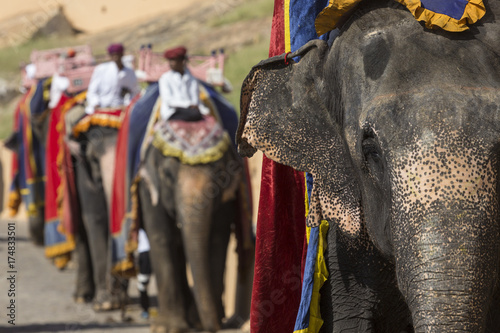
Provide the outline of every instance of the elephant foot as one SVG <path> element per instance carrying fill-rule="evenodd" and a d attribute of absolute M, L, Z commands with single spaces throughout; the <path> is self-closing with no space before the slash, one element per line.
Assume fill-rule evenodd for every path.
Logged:
<path fill-rule="evenodd" d="M 102 294 L 99 296 L 97 296 L 94 302 L 93 306 L 93 310 L 97 312 L 109 311 L 116 310 L 121 308 L 121 303 L 117 297 L 114 297 L 108 294 Z"/>
<path fill-rule="evenodd" d="M 77 304 L 83 304 L 92 302 L 93 296 L 93 292 L 88 291 L 84 292 L 78 292 L 78 291 L 73 294 L 73 301 Z"/>
<path fill-rule="evenodd" d="M 97 312 L 101 312 L 108 311 L 117 310 L 121 308 L 120 303 L 121 302 L 108 300 L 109 301 L 98 302 L 94 302 L 93 306 L 93 310 Z"/>
<path fill-rule="evenodd" d="M 224 329 L 237 329 L 241 327 L 246 321 L 240 316 L 236 314 L 235 314 L 223 322 L 222 327 Z"/>
<path fill-rule="evenodd" d="M 92 301 L 92 297 L 88 296 L 74 296 L 74 302 L 77 304 L 83 304 L 90 303 Z"/>

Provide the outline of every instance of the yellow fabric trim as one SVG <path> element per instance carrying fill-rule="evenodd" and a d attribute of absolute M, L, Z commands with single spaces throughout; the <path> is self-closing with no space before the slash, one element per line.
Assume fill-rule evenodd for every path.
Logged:
<path fill-rule="evenodd" d="M 318 37 L 336 28 L 341 18 L 347 13 L 355 7 L 361 0 L 345 0 L 343 1 L 329 0 L 329 4 L 320 12 L 316 18 L 315 22 L 315 26 Z"/>
<path fill-rule="evenodd" d="M 324 321 L 322 320 L 320 310 L 320 290 L 326 281 L 329 275 L 324 256 L 327 245 L 327 232 L 329 228 L 329 224 L 326 220 L 322 220 L 319 227 L 319 230 L 317 252 L 315 267 L 313 287 L 310 306 L 309 326 L 303 330 L 294 331 L 294 333 L 318 333 Z M 304 173 L 304 177 L 306 186 L 305 199 L 305 203 L 306 217 L 309 212 L 309 204 L 307 192 L 307 184 L 306 173 Z M 309 246 L 311 227 L 306 227 L 306 235 L 307 243 Z"/>
<path fill-rule="evenodd" d="M 327 232 L 329 228 L 329 224 L 326 220 L 322 220 L 319 227 L 318 247 L 315 268 L 313 290 L 311 300 L 308 332 L 313 333 L 318 333 L 323 323 L 320 311 L 320 289 L 326 281 L 329 275 L 324 256 L 327 245 Z"/>
<path fill-rule="evenodd" d="M 21 195 L 19 190 L 14 190 L 9 193 L 8 201 L 7 205 L 8 209 L 8 215 L 9 217 L 13 217 L 17 215 L 21 202 Z"/>
<path fill-rule="evenodd" d="M 29 179 L 26 180 L 26 183 L 31 185 L 32 184 L 44 181 L 46 181 L 46 176 L 42 176 L 42 177 L 33 178 Z"/>
<path fill-rule="evenodd" d="M 407 7 L 415 18 L 419 21 L 424 21 L 427 28 L 432 29 L 438 27 L 451 32 L 459 32 L 470 29 L 466 24 L 473 24 L 483 17 L 486 12 L 486 10 L 482 0 L 468 0 L 468 3 L 465 8 L 464 13 L 461 19 L 457 20 L 446 15 L 433 12 L 422 7 L 420 0 L 396 0 Z"/>
<path fill-rule="evenodd" d="M 200 100 L 210 111 L 210 115 L 214 117 L 220 125 L 222 122 L 217 111 L 216 112 L 216 108 L 203 85 L 199 85 L 199 94 Z"/>
<path fill-rule="evenodd" d="M 153 137 L 152 145 L 160 151 L 165 156 L 169 156 L 178 158 L 181 162 L 181 163 L 190 165 L 205 164 L 217 161 L 217 160 L 221 159 L 231 143 L 228 133 L 224 133 L 223 138 L 219 143 L 213 147 L 206 149 L 203 154 L 195 156 L 187 156 L 183 150 L 173 147 L 165 142 L 158 133 L 155 133 Z"/>
<path fill-rule="evenodd" d="M 70 254 L 69 252 L 62 255 L 53 258 L 53 263 L 57 268 L 61 270 L 65 268 L 71 259 L 71 252 Z"/>
<path fill-rule="evenodd" d="M 427 28 L 432 29 L 438 27 L 451 32 L 459 32 L 470 29 L 466 24 L 473 24 L 483 17 L 486 12 L 486 10 L 482 0 L 469 0 L 465 8 L 464 13 L 461 19 L 457 20 L 444 14 L 436 13 L 422 7 L 420 0 L 395 0 L 407 7 L 414 17 L 419 21 L 424 21 Z M 336 28 L 342 18 L 360 2 L 360 0 L 346 0 L 342 1 L 330 0 L 328 6 L 322 10 L 315 20 L 315 26 L 318 37 Z"/>
<path fill-rule="evenodd" d="M 43 84 L 43 100 L 45 101 L 49 101 L 50 99 L 50 86 L 52 82 L 52 77 L 46 79 Z"/>
<path fill-rule="evenodd" d="M 66 242 L 57 244 L 50 246 L 45 247 L 45 254 L 47 258 L 52 258 L 69 253 L 75 249 L 75 244 L 74 237 L 71 235 L 66 235 Z"/>
<path fill-rule="evenodd" d="M 33 149 L 32 143 L 33 143 L 31 123 L 31 110 L 30 103 L 33 96 L 36 90 L 36 85 L 33 85 L 31 89 L 28 97 L 23 104 L 25 104 L 25 108 L 24 116 L 27 118 L 25 132 L 26 130 L 26 136 L 27 140 L 25 149 L 29 150 L 27 154 L 32 174 L 35 175 L 37 174 L 37 169 L 36 162 L 34 158 Z M 29 183 L 30 179 L 26 179 L 26 182 Z"/>
<path fill-rule="evenodd" d="M 285 28 L 284 26 L 285 32 L 284 30 L 285 44 L 285 52 L 291 52 L 291 44 L 290 23 L 290 0 L 285 0 L 284 3 L 284 22 Z"/>
<path fill-rule="evenodd" d="M 305 329 L 294 331 L 294 333 L 307 333 L 309 332 L 309 328 L 305 328 Z"/>
<path fill-rule="evenodd" d="M 129 254 L 126 258 L 119 262 L 114 265 L 112 269 L 112 274 L 126 278 L 130 278 L 136 276 L 137 272 L 134 263 L 134 259 L 132 254 Z"/>
<path fill-rule="evenodd" d="M 109 115 L 103 114 L 93 114 L 93 115 L 86 117 L 81 120 L 74 126 L 73 130 L 73 134 L 76 138 L 82 133 L 87 132 L 91 126 L 96 126 L 109 127 L 119 129 L 121 126 L 123 120 L 122 116 Z"/>

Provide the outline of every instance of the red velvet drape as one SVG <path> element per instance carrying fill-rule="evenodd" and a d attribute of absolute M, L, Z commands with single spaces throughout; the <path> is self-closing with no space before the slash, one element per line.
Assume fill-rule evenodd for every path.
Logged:
<path fill-rule="evenodd" d="M 257 230 L 254 279 L 251 310 L 251 333 L 274 332 L 293 332 L 294 325 L 300 301 L 301 291 L 302 260 L 304 251 L 305 227 L 305 207 L 304 203 L 305 183 L 304 174 L 286 166 L 274 162 L 264 157 L 262 171 L 262 177 Z M 284 13 L 283 0 L 275 0 L 269 56 L 279 55 L 285 52 Z"/>

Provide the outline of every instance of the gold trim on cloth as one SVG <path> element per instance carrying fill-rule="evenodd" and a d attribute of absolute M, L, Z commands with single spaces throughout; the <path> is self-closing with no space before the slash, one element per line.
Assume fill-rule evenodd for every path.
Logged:
<path fill-rule="evenodd" d="M 175 157 L 179 159 L 181 163 L 190 165 L 203 164 L 211 163 L 221 159 L 231 143 L 231 141 L 227 132 L 224 133 L 222 139 L 214 146 L 204 150 L 202 154 L 194 155 L 192 156 L 188 155 L 182 150 L 173 146 L 168 143 L 162 138 L 160 133 L 156 132 L 153 135 L 152 145 L 160 151 L 164 156 L 171 157 Z"/>
<path fill-rule="evenodd" d="M 77 139 L 79 135 L 88 131 L 91 126 L 97 126 L 114 128 L 119 129 L 122 123 L 124 115 L 123 109 L 119 116 L 110 114 L 100 113 L 96 113 L 87 116 L 81 119 L 73 128 L 73 134 Z"/>

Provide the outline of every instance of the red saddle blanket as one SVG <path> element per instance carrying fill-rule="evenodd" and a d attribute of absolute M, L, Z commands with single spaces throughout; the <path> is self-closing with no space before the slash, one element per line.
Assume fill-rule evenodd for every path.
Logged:
<path fill-rule="evenodd" d="M 154 126 L 152 138 L 152 144 L 166 156 L 176 157 L 183 163 L 192 165 L 197 164 L 204 164 L 216 161 L 221 158 L 228 148 L 231 143 L 229 136 L 219 123 L 211 116 L 205 116 L 202 121 L 191 122 L 181 121 L 183 120 L 160 121 Z"/>

